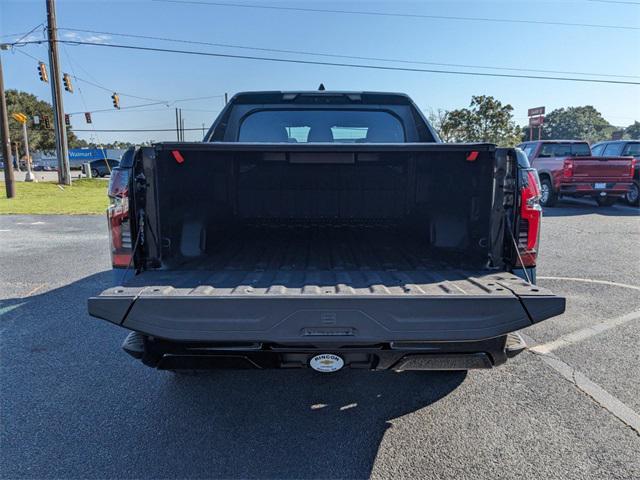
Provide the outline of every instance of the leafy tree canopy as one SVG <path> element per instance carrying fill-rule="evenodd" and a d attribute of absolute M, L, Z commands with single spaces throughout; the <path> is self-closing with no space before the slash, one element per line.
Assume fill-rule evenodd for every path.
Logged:
<path fill-rule="evenodd" d="M 628 126 L 625 130 L 625 135 L 629 137 L 631 139 L 640 139 L 640 122 L 636 120 L 633 124 Z"/>
<path fill-rule="evenodd" d="M 445 141 L 468 142 L 483 142 L 492 143 L 502 146 L 514 146 L 520 141 L 520 130 L 513 120 L 513 107 L 508 104 L 504 105 L 494 97 L 481 95 L 472 97 L 469 108 L 459 109 L 437 114 L 440 121 L 436 127 Z"/>
<path fill-rule="evenodd" d="M 29 119 L 29 123 L 27 123 L 29 140 L 29 146 L 31 151 L 40 150 L 55 150 L 55 139 L 53 127 L 53 110 L 51 104 L 45 101 L 38 99 L 35 95 L 12 89 L 8 89 L 6 93 L 7 108 L 9 116 L 10 137 L 12 141 L 17 141 L 22 144 L 23 140 L 22 127 L 20 123 L 11 118 L 11 113 L 24 113 Z M 67 132 L 68 143 L 70 148 L 77 148 L 87 146 L 86 142 L 77 138 L 69 126 Z M 51 126 L 50 130 L 45 128 L 43 122 L 43 116 L 48 116 Z M 40 125 L 33 125 L 32 119 L 36 115 L 40 117 Z"/>
<path fill-rule="evenodd" d="M 542 139 L 574 139 L 585 140 L 591 143 L 603 140 L 610 139 L 612 132 L 617 129 L 603 118 L 602 114 L 592 106 L 588 105 L 587 106 L 573 107 L 555 109 L 545 116 L 542 134 Z"/>

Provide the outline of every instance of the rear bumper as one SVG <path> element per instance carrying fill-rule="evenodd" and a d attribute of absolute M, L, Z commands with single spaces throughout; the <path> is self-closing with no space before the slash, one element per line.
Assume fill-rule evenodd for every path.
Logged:
<path fill-rule="evenodd" d="M 613 182 L 604 180 L 601 182 L 581 182 L 561 183 L 558 187 L 558 194 L 570 196 L 623 196 L 630 190 L 632 183 L 630 182 Z M 601 183 L 605 184 L 605 188 L 596 188 L 596 183 Z"/>
<path fill-rule="evenodd" d="M 123 347 L 126 352 L 151 367 L 166 370 L 249 369 L 284 369 L 307 368 L 315 355 L 331 353 L 343 359 L 345 368 L 375 370 L 452 370 L 489 369 L 502 364 L 509 358 L 521 352 L 526 347 L 518 335 L 504 336 L 477 342 L 445 343 L 406 342 L 346 347 L 327 346 L 321 349 L 301 346 L 291 346 L 271 344 L 233 344 L 179 343 L 150 338 L 132 331 L 125 341 Z M 513 348 L 514 339 L 520 343 Z"/>
<path fill-rule="evenodd" d="M 294 295 L 274 294 L 257 294 L 249 286 L 236 294 L 217 295 L 211 285 L 192 288 L 155 287 L 118 287 L 106 290 L 100 296 L 89 299 L 88 307 L 91 315 L 155 338 L 179 342 L 242 342 L 268 344 L 306 345 L 315 348 L 384 344 L 395 342 L 470 342 L 495 338 L 563 313 L 566 300 L 508 273 L 469 277 L 467 288 L 475 293 L 470 294 L 446 281 L 428 288 L 424 285 L 418 294 L 406 285 L 407 294 L 378 293 L 364 294 L 313 292 Z"/>

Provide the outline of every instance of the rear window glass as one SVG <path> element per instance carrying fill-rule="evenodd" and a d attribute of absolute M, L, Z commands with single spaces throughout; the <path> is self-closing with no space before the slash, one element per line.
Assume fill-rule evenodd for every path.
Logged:
<path fill-rule="evenodd" d="M 544 143 L 538 156 L 539 157 L 559 157 L 582 156 L 590 156 L 591 152 L 588 143 Z"/>
<path fill-rule="evenodd" d="M 607 145 L 604 150 L 604 155 L 607 156 L 618 156 L 622 155 L 624 144 L 620 142 L 616 143 L 612 143 Z"/>
<path fill-rule="evenodd" d="M 528 159 L 531 159 L 536 149 L 537 144 L 526 144 L 522 146 L 522 148 Z"/>
<path fill-rule="evenodd" d="M 633 156 L 637 158 L 640 157 L 640 143 L 631 143 L 627 144 L 623 152 L 624 157 L 625 156 Z"/>
<path fill-rule="evenodd" d="M 318 142 L 341 143 L 401 143 L 405 141 L 404 129 L 400 120 L 388 112 L 369 110 L 265 110 L 252 113 L 247 116 L 240 125 L 238 141 L 242 142 L 291 143 L 313 143 Z"/>

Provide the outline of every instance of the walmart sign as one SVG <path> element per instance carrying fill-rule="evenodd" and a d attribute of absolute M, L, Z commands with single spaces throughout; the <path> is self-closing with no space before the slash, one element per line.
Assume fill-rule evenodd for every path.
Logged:
<path fill-rule="evenodd" d="M 116 149 L 69 149 L 69 161 L 71 166 L 78 167 L 84 163 L 107 158 L 108 159 L 112 159 L 119 160 L 124 152 L 126 150 Z"/>

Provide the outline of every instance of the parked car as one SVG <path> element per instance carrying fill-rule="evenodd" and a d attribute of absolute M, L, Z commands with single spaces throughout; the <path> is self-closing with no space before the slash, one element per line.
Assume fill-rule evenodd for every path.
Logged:
<path fill-rule="evenodd" d="M 111 171 L 115 168 L 119 166 L 120 162 L 119 160 L 111 159 L 102 159 L 98 160 L 95 160 L 90 163 L 91 174 L 93 178 L 104 177 L 108 175 L 111 175 Z"/>
<path fill-rule="evenodd" d="M 595 199 L 600 206 L 610 206 L 618 199 L 626 195 L 632 185 L 634 166 L 634 161 L 631 157 L 609 156 L 593 157 L 588 142 L 573 140 L 546 140 L 525 142 L 519 145 L 528 157 L 532 167 L 538 171 L 541 184 L 541 205 L 549 207 L 554 206 L 559 197 L 590 197 Z"/>
<path fill-rule="evenodd" d="M 629 156 L 634 157 L 636 161 L 633 179 L 633 183 L 630 189 L 626 194 L 625 199 L 630 205 L 637 206 L 640 204 L 640 183 L 639 179 L 640 169 L 640 140 L 622 140 L 618 141 L 606 141 L 597 143 L 591 147 L 593 156 Z"/>
<path fill-rule="evenodd" d="M 309 367 L 324 373 L 349 368 L 408 370 L 460 370 L 495 367 L 525 348 L 515 331 L 563 313 L 566 300 L 534 284 L 541 217 L 538 176 L 521 150 L 481 143 L 442 144 L 429 123 L 409 98 L 402 94 L 321 92 L 254 92 L 235 95 L 212 126 L 202 143 L 170 142 L 128 151 L 110 179 L 108 213 L 112 259 L 120 283 L 89 299 L 89 314 L 131 330 L 122 348 L 150 367 L 172 370 L 195 368 L 286 368 Z"/>

